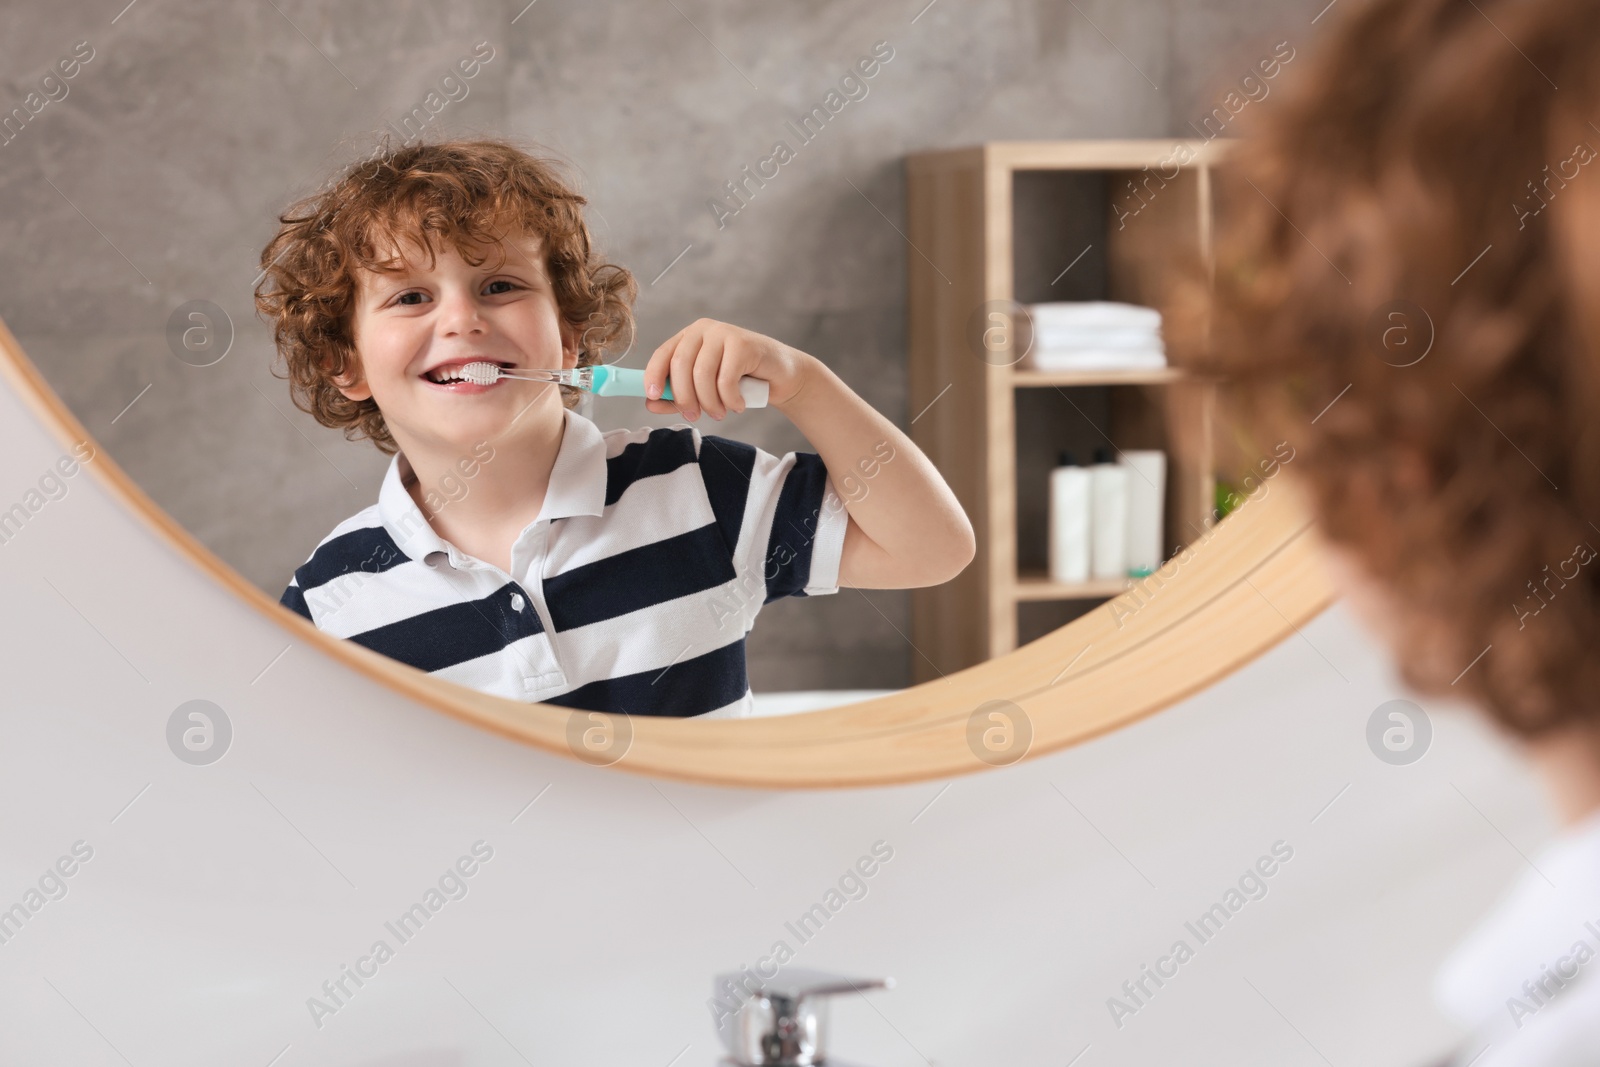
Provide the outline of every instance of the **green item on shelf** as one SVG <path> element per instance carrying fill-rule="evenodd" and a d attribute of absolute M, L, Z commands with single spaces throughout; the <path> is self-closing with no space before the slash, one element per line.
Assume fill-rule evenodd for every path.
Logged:
<path fill-rule="evenodd" d="M 1240 499 L 1233 485 L 1229 482 L 1219 477 L 1215 481 L 1214 506 L 1218 519 L 1224 518 L 1236 508 Z"/>
<path fill-rule="evenodd" d="M 1138 567 L 1136 568 L 1129 568 L 1128 573 L 1128 577 L 1136 579 L 1148 577 L 1155 573 L 1155 569 L 1146 567 Z"/>

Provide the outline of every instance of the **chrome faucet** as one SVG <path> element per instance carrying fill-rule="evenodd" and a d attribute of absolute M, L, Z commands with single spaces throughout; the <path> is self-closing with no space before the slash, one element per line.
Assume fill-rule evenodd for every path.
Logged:
<path fill-rule="evenodd" d="M 894 979 L 851 979 L 815 970 L 788 968 L 765 980 L 746 971 L 721 974 L 714 981 L 714 1000 L 734 999 L 738 1006 L 720 1018 L 719 1034 L 732 1062 L 740 1067 L 822 1067 L 833 1062 L 825 1056 L 829 996 L 894 986 Z"/>

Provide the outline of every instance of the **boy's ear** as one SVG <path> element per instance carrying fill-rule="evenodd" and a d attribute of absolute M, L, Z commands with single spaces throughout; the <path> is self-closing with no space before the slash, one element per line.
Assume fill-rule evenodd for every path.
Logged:
<path fill-rule="evenodd" d="M 347 399 L 358 401 L 366 400 L 372 397 L 372 391 L 365 381 L 357 359 L 351 359 L 344 374 L 331 378 L 332 382 Z M 325 370 L 330 359 L 325 357 L 323 363 Z"/>

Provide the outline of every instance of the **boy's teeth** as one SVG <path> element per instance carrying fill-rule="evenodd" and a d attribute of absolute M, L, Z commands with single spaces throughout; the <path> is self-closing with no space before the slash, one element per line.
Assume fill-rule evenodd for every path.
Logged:
<path fill-rule="evenodd" d="M 467 382 L 475 384 L 484 384 L 463 372 L 470 368 L 478 368 L 479 371 L 495 369 L 498 365 L 484 361 L 476 361 L 465 365 L 455 365 L 445 368 L 439 368 L 425 374 L 428 379 L 438 384 L 448 384 L 454 382 Z"/>

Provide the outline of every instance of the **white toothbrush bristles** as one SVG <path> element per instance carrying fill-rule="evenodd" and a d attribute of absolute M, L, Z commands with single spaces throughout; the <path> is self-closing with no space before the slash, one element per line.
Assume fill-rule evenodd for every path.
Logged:
<path fill-rule="evenodd" d="M 501 376 L 502 370 L 498 365 L 488 362 L 475 362 L 463 366 L 458 373 L 469 382 L 482 386 L 493 385 Z"/>

